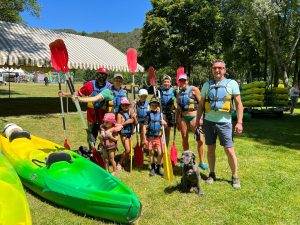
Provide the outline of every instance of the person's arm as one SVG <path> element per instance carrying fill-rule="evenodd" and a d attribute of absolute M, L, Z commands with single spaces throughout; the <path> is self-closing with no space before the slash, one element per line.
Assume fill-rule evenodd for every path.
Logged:
<path fill-rule="evenodd" d="M 111 141 L 116 142 L 118 141 L 118 134 L 116 132 L 112 133 L 111 132 L 107 132 L 107 136 Z"/>
<path fill-rule="evenodd" d="M 181 129 L 180 124 L 181 126 L 181 107 L 179 105 L 179 94 L 177 94 L 176 99 L 176 106 L 177 104 L 176 110 L 177 128 L 179 130 Z"/>
<path fill-rule="evenodd" d="M 123 120 L 123 116 L 119 113 L 118 112 L 116 122 L 117 124 L 121 124 L 122 126 Z"/>
<path fill-rule="evenodd" d="M 202 88 L 201 93 L 199 89 L 198 88 L 199 92 L 199 98 L 200 96 L 199 106 L 197 110 L 196 123 L 196 127 L 198 127 L 202 125 L 203 124 L 204 108 L 205 104 L 206 86 L 207 83 L 205 83 Z"/>
<path fill-rule="evenodd" d="M 237 121 L 234 131 L 235 132 L 239 134 L 243 132 L 243 127 L 242 123 L 243 119 L 243 110 L 244 110 L 240 95 L 234 95 L 234 100 L 236 108 L 237 117 Z"/>
<path fill-rule="evenodd" d="M 107 100 L 105 101 L 109 100 L 108 101 L 113 99 L 113 96 L 110 90 L 108 89 L 106 89 L 102 91 L 97 95 L 92 97 L 85 97 L 75 96 L 75 98 L 79 100 L 81 102 L 93 102 Z"/>

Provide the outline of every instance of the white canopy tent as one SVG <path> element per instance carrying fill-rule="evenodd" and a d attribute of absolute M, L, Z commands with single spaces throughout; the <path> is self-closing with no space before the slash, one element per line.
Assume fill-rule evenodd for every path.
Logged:
<path fill-rule="evenodd" d="M 95 70 L 102 66 L 114 71 L 129 71 L 128 69 L 126 55 L 105 41 L 100 39 L 82 36 L 45 29 L 35 28 L 24 25 L 0 21 L 0 66 L 19 67 L 30 67 L 47 68 L 51 67 L 49 44 L 58 38 L 63 39 L 68 50 L 69 58 L 68 68 L 73 69 L 90 69 Z M 138 64 L 137 71 L 143 72 L 144 68 Z"/>

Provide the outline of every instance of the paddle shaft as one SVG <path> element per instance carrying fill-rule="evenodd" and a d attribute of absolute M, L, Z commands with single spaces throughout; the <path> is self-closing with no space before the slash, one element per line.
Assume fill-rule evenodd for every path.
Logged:
<path fill-rule="evenodd" d="M 60 96 L 61 112 L 63 122 L 64 136 L 66 140 L 67 138 L 66 126 L 65 122 L 64 109 L 63 100 L 62 96 Z M 59 87 L 59 91 L 62 91 L 61 84 L 60 74 L 57 76 L 59 76 L 58 81 Z"/>

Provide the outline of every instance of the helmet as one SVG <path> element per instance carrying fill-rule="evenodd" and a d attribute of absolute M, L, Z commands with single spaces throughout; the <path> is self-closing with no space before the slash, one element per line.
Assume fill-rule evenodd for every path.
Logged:
<path fill-rule="evenodd" d="M 130 105 L 130 101 L 125 97 L 123 97 L 120 103 L 122 105 Z"/>
<path fill-rule="evenodd" d="M 97 73 L 102 73 L 108 75 L 109 71 L 110 73 L 109 69 L 102 67 L 100 67 L 97 71 Z"/>
<path fill-rule="evenodd" d="M 140 96 L 144 95 L 148 95 L 148 91 L 145 89 L 140 89 L 138 95 Z"/>
<path fill-rule="evenodd" d="M 104 116 L 103 121 L 114 123 L 116 123 L 115 114 L 113 113 L 106 113 Z"/>
<path fill-rule="evenodd" d="M 171 81 L 172 80 L 170 76 L 168 75 L 164 75 L 162 80 L 165 81 L 163 80 L 167 80 L 166 79 Z"/>
<path fill-rule="evenodd" d="M 158 98 L 153 97 L 150 101 L 150 105 L 152 103 L 156 103 L 160 104 L 160 102 Z"/>

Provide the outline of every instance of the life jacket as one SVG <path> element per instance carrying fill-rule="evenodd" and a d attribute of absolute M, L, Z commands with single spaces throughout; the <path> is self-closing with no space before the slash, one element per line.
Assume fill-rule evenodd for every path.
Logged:
<path fill-rule="evenodd" d="M 134 129 L 134 123 L 130 123 L 130 124 L 125 125 L 121 131 L 120 133 L 125 135 L 126 134 L 132 134 Z M 120 113 L 124 118 L 126 122 L 129 119 L 131 119 L 131 115 L 130 117 L 129 113 L 122 111 L 117 112 Z"/>
<path fill-rule="evenodd" d="M 117 90 L 114 86 L 110 86 L 112 87 L 110 88 L 113 94 L 114 98 L 113 100 L 109 101 L 108 102 L 107 107 L 107 111 L 110 112 L 118 112 L 119 110 L 121 101 L 123 97 L 126 97 L 126 93 L 124 89 L 121 86 L 120 90 Z"/>
<path fill-rule="evenodd" d="M 228 93 L 227 86 L 231 79 L 223 79 L 225 80 L 221 80 L 222 84 L 216 84 L 215 81 L 209 81 L 209 87 L 208 92 L 205 98 L 205 112 L 214 111 L 227 112 L 229 113 L 233 111 L 233 103 L 232 105 L 233 98 L 232 94 Z M 223 84 L 226 83 L 225 85 Z"/>
<path fill-rule="evenodd" d="M 137 117 L 139 122 L 143 122 L 145 121 L 145 117 L 146 117 L 149 106 L 149 101 L 146 100 L 146 101 L 142 103 L 143 102 L 138 101 L 137 104 Z"/>
<path fill-rule="evenodd" d="M 97 95 L 102 91 L 108 88 L 110 88 L 111 84 L 110 83 L 106 81 L 104 85 L 100 87 L 98 85 L 96 80 L 93 80 L 91 81 L 93 86 L 93 91 L 90 96 L 95 96 Z M 101 109 L 105 105 L 105 101 L 98 101 L 96 102 L 88 102 L 87 107 L 97 109 Z"/>
<path fill-rule="evenodd" d="M 147 112 L 147 115 L 149 119 L 148 125 L 146 133 L 147 138 L 148 137 L 157 137 L 161 136 L 161 127 L 162 129 L 161 120 L 161 113 L 159 112 L 154 113 L 150 111 L 151 112 Z"/>
<path fill-rule="evenodd" d="M 101 146 L 104 150 L 117 149 L 117 142 L 115 142 L 109 139 L 106 134 L 106 130 L 104 128 L 100 128 L 101 133 L 103 137 L 102 138 L 101 143 L 100 141 Z"/>
<path fill-rule="evenodd" d="M 194 86 L 188 86 L 190 87 L 186 90 L 181 89 L 181 91 L 179 93 L 179 101 L 178 103 L 182 111 L 193 111 L 197 110 L 199 104 L 195 96 L 193 95 L 192 90 Z"/>
<path fill-rule="evenodd" d="M 162 109 L 164 113 L 168 112 L 172 112 L 174 109 L 175 92 L 173 88 L 168 88 L 170 89 L 165 89 L 161 90 L 161 97 Z"/>

